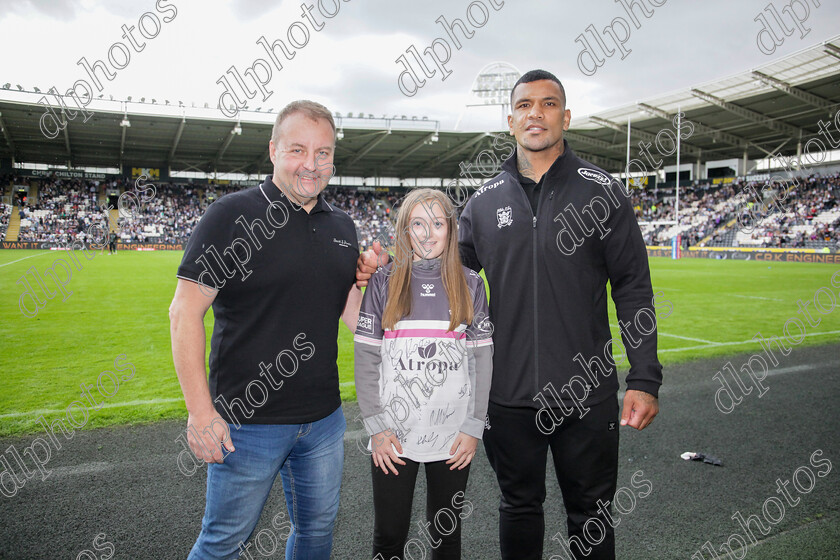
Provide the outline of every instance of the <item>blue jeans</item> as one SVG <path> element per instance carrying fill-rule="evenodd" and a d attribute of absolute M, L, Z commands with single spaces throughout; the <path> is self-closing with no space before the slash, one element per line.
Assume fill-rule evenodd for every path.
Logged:
<path fill-rule="evenodd" d="M 189 555 L 189 560 L 222 559 L 236 558 L 252 535 L 278 472 L 282 478 L 289 518 L 272 524 L 270 530 L 278 543 L 288 533 L 285 560 L 329 560 L 332 546 L 333 530 L 338 508 L 344 456 L 343 436 L 347 424 L 340 407 L 326 418 L 308 424 L 244 424 L 237 430 L 234 425 L 228 424 L 236 451 L 227 454 L 223 463 L 208 463 L 206 506 L 200 534 Z M 291 520 L 291 528 L 276 529 L 278 524 Z M 255 558 L 261 555 L 253 549 L 249 553 Z"/>

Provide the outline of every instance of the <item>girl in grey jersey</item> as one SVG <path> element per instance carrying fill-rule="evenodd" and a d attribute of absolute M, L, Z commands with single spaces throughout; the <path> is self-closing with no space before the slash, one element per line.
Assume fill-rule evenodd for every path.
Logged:
<path fill-rule="evenodd" d="M 421 462 L 425 465 L 428 491 L 426 524 L 419 523 L 435 559 L 460 558 L 460 522 L 473 511 L 464 495 L 470 464 L 484 429 L 492 369 L 492 331 L 483 281 L 478 274 L 461 265 L 457 242 L 457 227 L 452 204 L 442 192 L 429 189 L 416 189 L 407 196 L 397 218 L 394 261 L 371 276 L 364 298 L 355 335 L 355 372 L 357 397 L 370 443 L 375 515 L 373 558 L 403 558 L 408 533 L 415 478 Z"/>

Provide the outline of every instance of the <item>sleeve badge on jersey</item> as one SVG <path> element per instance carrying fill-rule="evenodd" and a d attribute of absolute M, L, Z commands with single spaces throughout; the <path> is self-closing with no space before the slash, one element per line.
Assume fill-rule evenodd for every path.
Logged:
<path fill-rule="evenodd" d="M 357 324 L 357 330 L 365 333 L 373 335 L 374 334 L 374 330 L 373 326 L 374 322 L 374 316 L 371 314 L 363 312 L 360 312 Z"/>

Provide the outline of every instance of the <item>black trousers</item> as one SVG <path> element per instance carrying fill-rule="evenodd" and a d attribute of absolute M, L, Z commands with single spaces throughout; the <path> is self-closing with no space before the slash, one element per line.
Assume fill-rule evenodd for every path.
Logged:
<path fill-rule="evenodd" d="M 385 474 L 371 460 L 375 517 L 374 526 L 373 555 L 376 560 L 403 560 L 405 553 L 414 558 L 430 558 L 434 560 L 459 560 L 461 556 L 461 519 L 471 514 L 471 505 L 464 506 L 464 493 L 467 483 L 470 466 L 449 471 L 450 467 L 445 461 L 424 463 L 427 483 L 426 523 L 417 521 L 417 536 L 407 541 L 416 479 L 420 463 L 404 458 L 406 466 L 396 465 L 399 475 Z M 462 509 L 470 510 L 462 513 Z"/>
<path fill-rule="evenodd" d="M 555 552 L 559 558 L 585 558 L 589 560 L 614 560 L 614 528 L 599 510 L 598 500 L 612 504 L 617 484 L 619 422 L 617 398 L 612 397 L 594 406 L 581 418 L 577 409 L 565 419 L 558 409 L 555 414 L 564 420 L 547 435 L 538 430 L 535 409 L 503 407 L 490 402 L 488 412 L 490 428 L 485 430 L 483 440 L 489 463 L 495 472 L 501 490 L 499 531 L 502 560 L 538 560 L 542 558 L 545 527 L 543 505 L 546 495 L 545 479 L 547 451 L 551 450 L 554 466 L 566 509 L 569 540 L 557 544 Z M 597 518 L 600 522 L 590 522 L 584 533 L 584 527 L 590 518 Z M 544 431 L 551 423 L 543 421 Z"/>

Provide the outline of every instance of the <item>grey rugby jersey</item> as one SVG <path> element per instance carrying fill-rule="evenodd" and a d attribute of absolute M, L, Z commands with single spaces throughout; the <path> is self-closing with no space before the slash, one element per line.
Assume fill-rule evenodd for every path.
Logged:
<path fill-rule="evenodd" d="M 492 373 L 492 327 L 482 278 L 468 267 L 463 267 L 469 290 L 473 297 L 474 320 L 471 325 L 461 324 L 453 331 L 449 331 L 449 302 L 441 279 L 440 258 L 413 262 L 411 284 L 412 306 L 411 313 L 398 322 L 393 330 L 383 330 L 381 320 L 387 298 L 391 264 L 371 276 L 362 304 L 355 336 L 355 379 L 357 396 L 366 430 L 370 436 L 389 429 L 400 439 L 403 450 L 402 456 L 420 462 L 427 462 L 450 459 L 449 450 L 459 431 L 480 439 L 483 434 Z"/>

